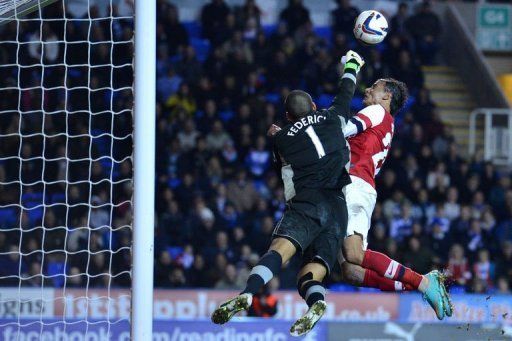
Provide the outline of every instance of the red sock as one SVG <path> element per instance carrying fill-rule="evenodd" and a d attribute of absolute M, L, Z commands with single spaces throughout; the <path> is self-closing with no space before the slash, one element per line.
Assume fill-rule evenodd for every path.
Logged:
<path fill-rule="evenodd" d="M 367 287 L 377 288 L 383 291 L 402 291 L 407 290 L 401 282 L 386 278 L 381 276 L 376 272 L 366 268 L 363 285 Z"/>
<path fill-rule="evenodd" d="M 363 261 L 362 267 L 373 270 L 379 275 L 383 277 L 402 282 L 407 286 L 408 285 L 414 289 L 418 289 L 420 283 L 423 277 L 419 274 L 397 262 L 391 259 L 387 256 L 381 253 L 366 249 Z"/>

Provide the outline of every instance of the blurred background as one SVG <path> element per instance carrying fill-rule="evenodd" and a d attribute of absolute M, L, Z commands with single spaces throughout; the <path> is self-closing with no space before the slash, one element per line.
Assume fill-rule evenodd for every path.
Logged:
<path fill-rule="evenodd" d="M 512 295 L 512 135 L 512 4 L 508 1 L 475 1 L 225 0 L 157 0 L 157 148 L 155 254 L 155 318 L 177 320 L 174 332 L 226 333 L 227 338 L 239 333 L 268 333 L 269 326 L 255 322 L 236 324 L 228 332 L 205 322 L 190 324 L 185 319 L 205 319 L 217 303 L 243 287 L 250 270 L 268 247 L 273 229 L 285 209 L 281 179 L 272 166 L 271 147 L 265 134 L 271 123 L 284 124 L 283 100 L 291 89 L 308 90 L 320 108 L 328 107 L 336 92 L 340 58 L 351 48 L 366 59 L 351 107 L 355 111 L 362 108 L 362 91 L 379 78 L 392 77 L 407 83 L 411 97 L 397 118 L 391 152 L 377 180 L 378 201 L 372 220 L 369 248 L 382 252 L 423 274 L 434 268 L 450 270 L 456 314 L 437 327 L 429 325 L 437 320 L 418 294 L 383 294 L 372 289 L 359 289 L 340 283 L 339 268 L 330 277 L 328 301 L 333 303 L 326 320 L 347 322 L 322 324 L 311 338 L 335 340 L 341 331 L 349 338 L 361 337 L 361 325 L 348 323 L 366 321 L 367 337 L 394 337 L 407 340 L 439 334 L 439 339 L 490 338 L 512 338 Z M 72 186 L 32 186 L 21 200 L 35 205 L 51 197 L 55 206 L 45 211 L 15 212 L 16 208 L 0 208 L 0 246 L 1 250 L 25 250 L 22 259 L 13 253 L 0 256 L 1 286 L 18 286 L 20 279 L 8 277 L 22 272 L 28 274 L 21 286 L 69 287 L 114 288 L 113 297 L 129 287 L 131 198 L 131 160 L 131 112 L 131 76 L 133 0 L 116 0 L 112 8 L 119 20 L 68 25 L 58 19 L 44 24 L 12 23 L 0 27 L 0 60 L 5 75 L 0 80 L 0 89 L 15 84 L 54 86 L 65 81 L 95 89 L 93 98 L 86 88 L 72 92 L 2 90 L 0 124 L 2 156 L 62 155 L 63 139 L 48 140 L 42 153 L 38 137 L 20 142 L 8 132 L 40 130 L 43 111 L 57 112 L 43 126 L 48 135 L 73 131 L 78 134 L 68 158 L 93 157 L 96 161 L 74 162 L 73 180 L 59 173 L 60 164 L 0 162 L 0 176 L 5 183 L 22 176 L 27 183 L 45 176 L 76 181 Z M 301 263 L 297 256 L 286 265 L 279 279 L 270 283 L 249 315 L 280 318 L 271 325 L 275 338 L 297 316 L 305 309 L 295 291 L 297 270 Z M 352 33 L 354 20 L 361 10 L 376 9 L 385 15 L 391 28 L 384 43 L 370 47 L 356 42 Z M 69 1 L 68 18 L 107 17 L 110 1 Z M 63 192 L 78 202 L 97 203 L 97 208 L 59 212 Z M 20 199 L 18 184 L 4 188 L 3 204 Z M 44 18 L 62 17 L 62 6 L 53 4 L 43 11 Z M 48 64 L 71 63 L 83 66 L 44 68 L 39 66 L 19 68 L 43 60 Z M 73 122 L 59 119 L 58 112 L 68 110 L 80 113 Z M 83 39 L 113 42 L 83 49 Z M 55 227 L 45 243 L 38 226 Z M 93 227 L 60 234 L 58 226 Z M 15 223 L 30 231 L 22 235 L 7 228 Z M 87 262 L 79 252 L 84 249 L 95 253 Z M 105 179 L 115 183 L 113 190 L 101 185 Z M 20 107 L 36 114 L 17 116 Z M 113 138 L 107 139 L 101 134 L 112 127 Z M 51 250 L 55 251 L 42 266 L 41 258 Z M 101 229 L 104 225 L 115 226 L 115 233 Z M 85 69 L 96 63 L 110 68 Z M 90 133 L 93 137 L 79 137 L 80 132 Z M 25 42 L 18 52 L 16 40 Z M 63 279 L 73 273 L 73 281 Z M 35 41 L 45 40 L 43 48 Z"/>

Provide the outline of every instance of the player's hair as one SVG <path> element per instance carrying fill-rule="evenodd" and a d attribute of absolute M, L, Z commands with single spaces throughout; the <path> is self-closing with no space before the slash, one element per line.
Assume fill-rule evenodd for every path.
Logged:
<path fill-rule="evenodd" d="M 311 97 L 307 92 L 300 90 L 292 90 L 288 95 L 285 100 L 285 109 L 287 113 L 295 119 L 299 119 L 305 116 L 313 110 L 313 101 Z"/>
<path fill-rule="evenodd" d="M 394 116 L 397 112 L 401 110 L 405 104 L 408 98 L 408 89 L 405 83 L 392 78 L 385 78 L 380 80 L 385 81 L 385 90 L 390 93 L 392 96 L 390 104 L 390 114 Z"/>

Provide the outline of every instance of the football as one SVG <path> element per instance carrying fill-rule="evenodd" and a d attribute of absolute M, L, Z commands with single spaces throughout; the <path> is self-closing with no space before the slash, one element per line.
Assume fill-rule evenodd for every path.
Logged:
<path fill-rule="evenodd" d="M 354 31 L 355 38 L 362 42 L 366 44 L 372 45 L 377 44 L 383 41 L 387 34 L 388 28 L 388 24 L 386 19 L 380 12 L 373 10 L 367 10 L 360 13 L 355 22 Z"/>

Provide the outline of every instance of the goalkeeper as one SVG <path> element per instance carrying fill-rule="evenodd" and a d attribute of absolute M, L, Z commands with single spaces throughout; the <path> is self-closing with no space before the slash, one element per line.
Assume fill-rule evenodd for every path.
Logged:
<path fill-rule="evenodd" d="M 350 104 L 355 88 L 356 76 L 364 62 L 356 52 L 349 51 L 345 57 L 344 73 L 340 79 L 339 91 L 329 109 L 318 110 L 310 95 L 303 91 L 297 90 L 290 92 L 285 101 L 286 116 L 291 123 L 282 128 L 272 125 L 267 133 L 273 138 L 275 149 L 274 154 L 275 160 L 281 170 L 287 204 L 283 217 L 274 230 L 272 242 L 268 252 L 262 256 L 257 265 L 253 268 L 247 281 L 247 285 L 240 295 L 222 304 L 212 315 L 212 322 L 219 324 L 226 323 L 239 311 L 248 309 L 251 305 L 253 295 L 257 294 L 262 286 L 278 275 L 283 264 L 289 261 L 298 250 L 303 254 L 304 265 L 298 275 L 298 291 L 310 308 L 305 315 L 292 325 L 290 333 L 295 336 L 303 335 L 310 331 L 326 311 L 324 280 L 336 262 L 342 239 L 346 235 L 347 221 L 347 208 L 343 188 L 351 182 L 348 172 L 349 153 L 348 144 L 344 137 L 343 128 L 350 116 Z"/>

